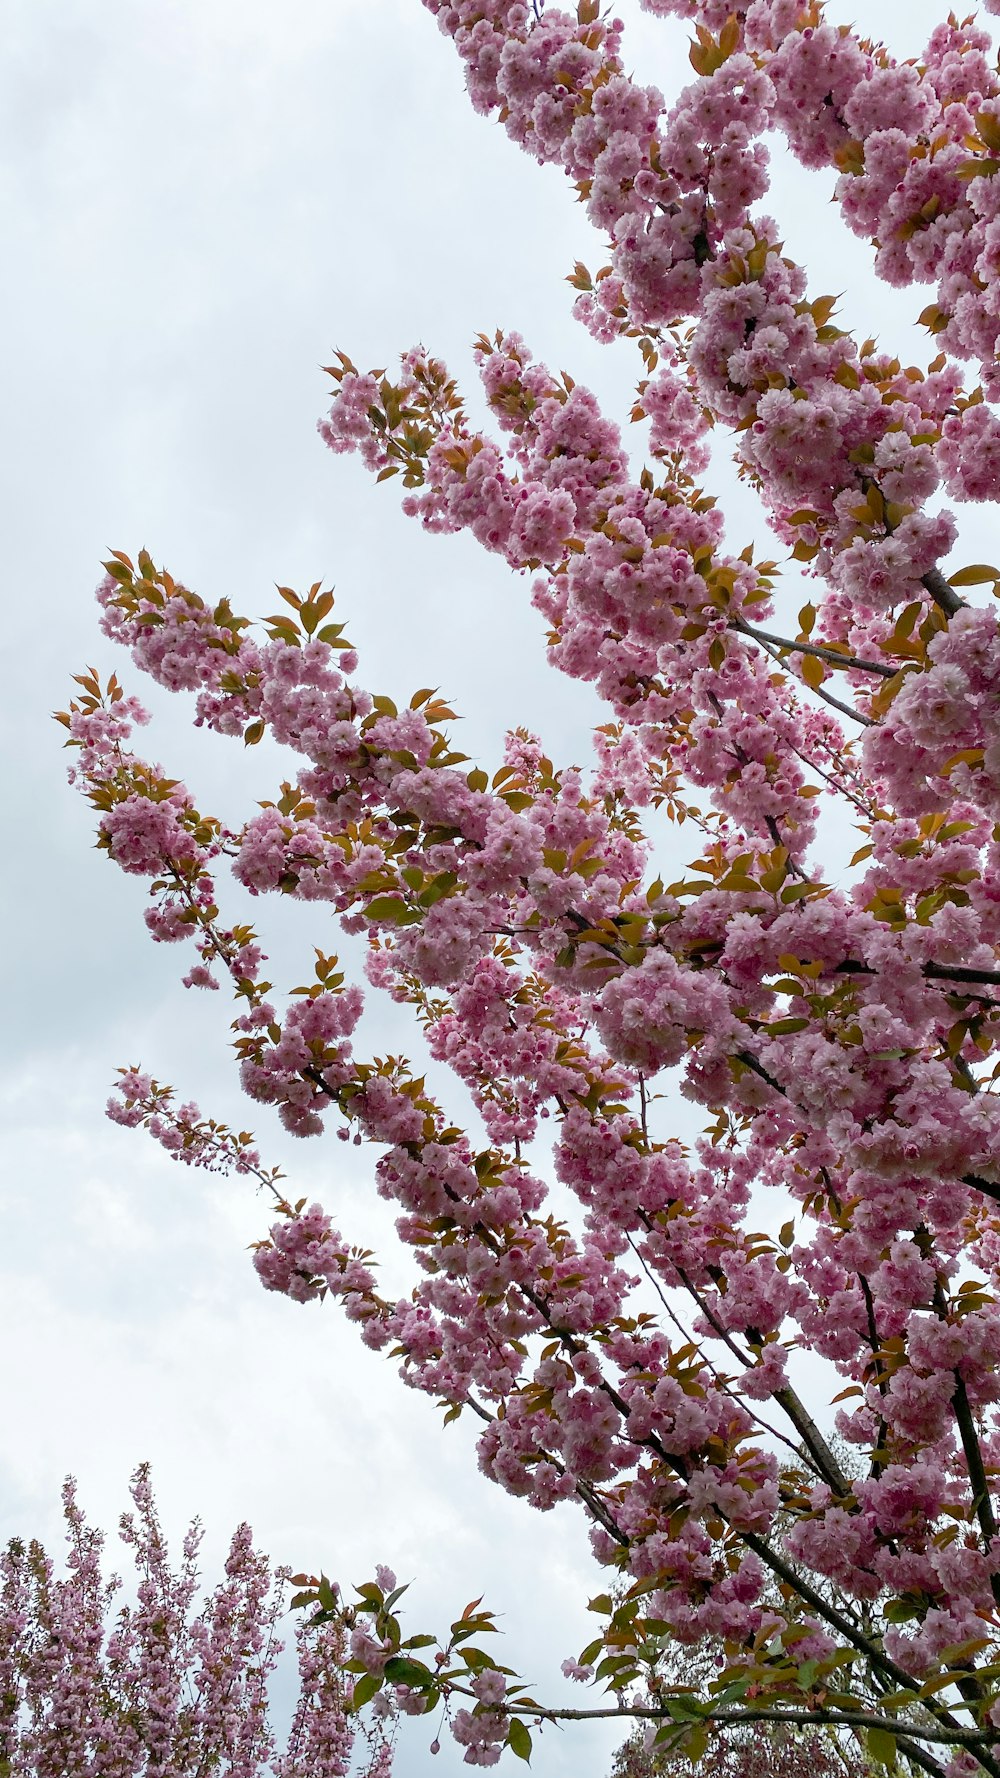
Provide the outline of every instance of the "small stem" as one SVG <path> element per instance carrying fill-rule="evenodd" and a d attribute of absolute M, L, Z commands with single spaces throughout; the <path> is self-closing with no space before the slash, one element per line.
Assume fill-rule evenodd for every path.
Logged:
<path fill-rule="evenodd" d="M 878 809 L 877 804 L 873 801 L 869 804 L 864 803 L 859 796 L 846 783 L 839 781 L 813 758 L 793 747 L 791 751 L 800 761 L 824 780 L 835 794 L 843 796 L 861 814 L 871 821 L 877 819 Z"/>
<path fill-rule="evenodd" d="M 784 847 L 785 843 L 782 839 L 775 816 L 767 815 L 765 819 L 765 825 L 775 847 Z M 787 868 L 789 872 L 803 882 L 809 880 L 807 873 L 790 854 L 787 859 Z"/>

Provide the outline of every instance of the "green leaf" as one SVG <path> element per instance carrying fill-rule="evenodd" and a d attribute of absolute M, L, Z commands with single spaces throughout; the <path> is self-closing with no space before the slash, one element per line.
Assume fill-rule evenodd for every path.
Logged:
<path fill-rule="evenodd" d="M 418 898 L 420 906 L 424 908 L 429 908 L 442 898 L 450 894 L 457 882 L 457 878 L 454 872 L 440 872 L 420 894 Z"/>
<path fill-rule="evenodd" d="M 781 901 L 785 904 L 789 904 L 816 893 L 816 886 L 809 882 L 796 882 L 781 891 Z"/>
<path fill-rule="evenodd" d="M 402 923 L 406 918 L 409 911 L 400 897 L 384 895 L 375 897 L 368 905 L 364 913 L 368 919 L 378 921 L 387 921 L 391 923 Z"/>
<path fill-rule="evenodd" d="M 508 1733 L 507 1742 L 514 1754 L 526 1762 L 530 1762 L 532 1743 L 530 1732 L 523 1721 L 515 1716 L 511 1721 Z"/>
<path fill-rule="evenodd" d="M 879 1728 L 868 1728 L 866 1735 L 868 1751 L 879 1764 L 891 1769 L 896 1765 L 897 1743 L 896 1736 L 888 1730 Z"/>
<path fill-rule="evenodd" d="M 412 1687 L 423 1687 L 432 1677 L 430 1670 L 424 1663 L 400 1655 L 391 1657 L 385 1664 L 384 1672 L 385 1678 L 394 1684 L 405 1684 Z"/>
<path fill-rule="evenodd" d="M 693 1695 L 680 1694 L 668 1697 L 664 1700 L 665 1711 L 674 1723 L 700 1722 L 713 1707 L 711 1704 L 706 1704 Z"/>
<path fill-rule="evenodd" d="M 888 1622 L 895 1624 L 907 1622 L 921 1615 L 919 1606 L 904 1599 L 895 1599 L 887 1602 L 883 1609 L 883 1615 Z"/>
<path fill-rule="evenodd" d="M 745 1698 L 750 1682 L 748 1678 L 742 1677 L 731 1682 L 713 1697 L 713 1709 L 717 1709 L 727 1704 Z"/>
<path fill-rule="evenodd" d="M 664 1746 L 672 1753 L 678 1751 L 683 1739 L 684 1731 L 675 1726 L 663 1725 L 657 1731 L 654 1738 L 654 1747 Z"/>
<path fill-rule="evenodd" d="M 459 1657 L 471 1671 L 476 1672 L 492 1668 L 494 1663 L 489 1655 L 483 1650 L 476 1648 L 463 1648 L 459 1652 Z"/>
<path fill-rule="evenodd" d="M 735 893 L 754 893 L 759 891 L 760 885 L 744 871 L 740 871 L 734 868 L 723 877 L 718 886 L 721 889 Z"/>
<path fill-rule="evenodd" d="M 359 1711 L 381 1688 L 382 1681 L 380 1676 L 370 1672 L 362 1675 L 353 1686 L 351 1707 L 352 1711 Z"/>
<path fill-rule="evenodd" d="M 702 1722 L 687 1734 L 683 1743 L 683 1752 L 686 1759 L 693 1765 L 697 1765 L 707 1749 L 709 1737 L 708 1725 Z"/>

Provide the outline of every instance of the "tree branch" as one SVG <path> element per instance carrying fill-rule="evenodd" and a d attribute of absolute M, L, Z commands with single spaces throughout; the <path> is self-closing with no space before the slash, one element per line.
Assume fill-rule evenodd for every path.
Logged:
<path fill-rule="evenodd" d="M 768 1544 L 766 1538 L 748 1529 L 737 1528 L 737 1535 L 794 1594 L 863 1656 L 873 1670 L 898 1687 L 912 1689 L 913 1677 L 886 1654 L 875 1639 L 856 1627 L 849 1617 L 827 1600 Z M 564 1347 L 575 1354 L 586 1349 L 582 1342 L 569 1330 L 558 1325 L 545 1298 L 523 1280 L 516 1285 Z M 940 1724 L 956 1733 L 938 1739 L 957 1741 L 960 1736 L 992 1778 L 1000 1778 L 1000 1763 L 970 1742 L 951 1713 L 936 1698 L 926 1706 Z M 680 1480 L 688 1480 L 689 1466 L 676 1454 L 669 1452 L 660 1438 L 653 1434 L 634 1442 L 647 1446 Z M 788 1094 L 749 1052 L 738 1052 L 738 1059 L 784 1096 Z M 629 1407 L 617 1389 L 603 1376 L 598 1386 L 626 1420 Z M 472 1230 L 494 1252 L 496 1248 L 494 1232 L 477 1223 Z M 332 1098 L 338 1097 L 317 1069 L 302 1070 Z M 719 1507 L 720 1517 L 729 1524 L 729 1516 Z"/>
<path fill-rule="evenodd" d="M 872 719 L 837 698 L 821 686 L 814 687 L 810 686 L 809 690 L 843 715 L 863 726 L 875 726 Z M 760 636 L 753 637 L 769 656 L 779 665 L 785 666 L 784 658 Z"/>
<path fill-rule="evenodd" d="M 921 583 L 938 606 L 950 617 L 965 607 L 966 603 L 955 591 L 938 569 L 931 569 L 921 579 Z"/>
<path fill-rule="evenodd" d="M 980 1445 L 965 1382 L 960 1372 L 955 1370 L 955 1388 L 952 1401 L 960 1433 L 985 1551 L 988 1556 L 997 1537 L 997 1525 Z M 994 1571 L 990 1577 L 991 1590 L 996 1603 L 1000 1606 L 1000 1576 Z"/>
<path fill-rule="evenodd" d="M 898 669 L 885 663 L 872 661 L 850 654 L 841 652 L 833 647 L 785 638 L 756 628 L 740 618 L 733 618 L 731 627 L 761 643 L 793 652 L 814 656 L 836 667 L 858 669 L 888 678 L 894 677 Z"/>
<path fill-rule="evenodd" d="M 741 1727 L 748 1723 L 769 1723 L 796 1727 L 827 1726 L 881 1730 L 893 1736 L 901 1750 L 929 1772 L 943 1775 L 944 1768 L 910 1739 L 913 1734 L 942 1747 L 961 1745 L 979 1758 L 981 1744 L 993 1738 L 990 1730 L 958 1729 L 953 1733 L 930 1725 L 922 1727 L 861 1710 L 788 1710 L 776 1706 L 737 1710 L 729 1707 L 690 1721 L 675 1722 L 665 1706 L 622 1705 L 590 1708 L 549 1707 L 512 1698 L 503 1705 L 506 1714 L 532 1723 L 593 1720 L 654 1721 L 677 1726 L 695 1726 L 700 1719 L 708 1726 L 723 1730 Z M 468 1687 L 453 1682 L 449 1687 L 450 1693 L 471 1698 L 477 1695 Z"/>

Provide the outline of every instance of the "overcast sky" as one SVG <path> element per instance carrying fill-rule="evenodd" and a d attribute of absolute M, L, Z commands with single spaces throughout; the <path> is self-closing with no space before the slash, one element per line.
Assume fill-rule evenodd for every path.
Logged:
<path fill-rule="evenodd" d="M 0 1531 L 58 1539 L 58 1484 L 72 1470 L 91 1518 L 113 1528 L 135 1463 L 150 1458 L 166 1525 L 175 1535 L 195 1512 L 207 1521 L 210 1576 L 238 1519 L 248 1518 L 271 1557 L 359 1581 L 381 1560 L 413 1580 L 413 1627 L 435 1628 L 483 1591 L 510 1633 L 504 1657 L 551 1698 L 561 1661 L 590 1637 L 584 1602 L 597 1585 L 578 1514 L 536 1515 L 478 1477 L 466 1421 L 443 1433 L 432 1405 L 401 1387 L 391 1365 L 365 1351 L 331 1305 L 303 1309 L 260 1290 L 245 1247 L 267 1227 L 267 1206 L 244 1184 L 190 1174 L 101 1114 L 116 1064 L 140 1061 L 212 1113 L 255 1126 L 265 1158 L 286 1168 L 292 1193 L 320 1196 L 346 1234 L 380 1248 L 400 1289 L 407 1277 L 392 1253 L 391 1216 L 370 1188 L 371 1156 L 335 1142 L 297 1144 L 240 1099 L 227 1049 L 229 1006 L 180 988 L 177 952 L 147 943 L 141 887 L 93 851 L 89 811 L 65 786 L 60 733 L 49 721 L 85 661 L 120 674 L 156 712 L 149 751 L 233 826 L 289 771 L 289 759 L 192 732 L 183 701 L 162 696 L 99 636 L 91 593 L 107 548 L 148 549 L 181 580 L 253 614 L 274 608 L 273 583 L 336 582 L 338 610 L 361 654 L 360 681 L 405 701 L 417 686 L 440 685 L 464 714 L 463 749 L 492 768 L 506 727 L 527 723 L 560 761 L 586 761 L 598 707 L 590 690 L 550 674 L 526 584 L 465 538 L 428 538 L 399 514 L 396 484 L 375 489 L 355 461 L 330 457 L 314 433 L 327 388 L 319 369 L 337 345 L 367 368 L 419 341 L 447 357 L 472 394 L 471 338 L 498 325 L 520 330 L 536 354 L 593 386 L 624 421 L 637 365 L 627 350 L 598 348 L 570 318 L 569 269 L 604 257 L 561 175 L 535 166 L 467 106 L 456 55 L 414 0 L 6 0 L 0 198 L 8 268 L 5 290 L 6 660 L 2 717 L 6 766 L 3 1128 L 4 1240 L 0 1260 L 6 1436 L 0 1449 Z M 813 268 L 813 294 L 843 290 L 847 322 L 926 362 L 926 336 L 911 323 L 927 296 L 889 292 L 868 279 L 869 250 L 846 234 L 828 203 L 830 183 L 778 164 L 772 201 L 789 249 Z M 313 943 L 338 943 L 321 912 L 256 905 L 277 982 L 307 979 Z M 628 64 L 672 94 L 688 75 L 684 30 L 648 19 L 626 0 Z M 546 1733 L 534 1764 L 545 1778 L 605 1778 L 616 1732 Z M 915 55 L 941 9 L 920 0 L 881 0 L 877 22 L 898 52 Z M 768 536 L 718 442 L 717 478 L 735 546 Z M 458 1772 L 461 1753 L 449 1740 L 432 1760 L 427 1725 L 412 1725 L 399 1758 L 400 1778 Z M 356 1049 L 406 1042 L 383 1008 L 370 1009 Z M 989 551 L 986 525 L 974 515 L 964 526 L 961 560 Z"/>

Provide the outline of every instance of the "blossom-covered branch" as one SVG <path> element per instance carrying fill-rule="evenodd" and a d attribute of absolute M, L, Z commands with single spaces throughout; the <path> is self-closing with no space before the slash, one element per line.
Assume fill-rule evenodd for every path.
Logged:
<path fill-rule="evenodd" d="M 618 426 L 583 386 L 537 362 L 518 333 L 479 336 L 474 352 L 491 417 L 474 428 L 449 369 L 420 347 L 389 376 L 337 355 L 324 441 L 403 489 L 403 509 L 433 532 L 465 530 L 531 581 L 555 668 L 592 684 L 608 706 L 590 768 L 562 768 L 523 730 L 488 772 L 455 748 L 448 704 L 426 687 L 402 705 L 357 683 L 358 659 L 319 582 L 260 625 L 182 585 L 144 553 L 112 556 L 99 591 L 104 631 L 162 686 L 194 695 L 196 722 L 251 748 L 267 734 L 297 755 L 295 772 L 245 819 L 205 815 L 187 788 L 130 750 L 141 706 L 92 672 L 62 719 L 110 861 L 147 880 L 152 938 L 194 944 L 188 986 L 229 985 L 241 1084 L 293 1133 L 370 1143 L 377 1191 L 395 1204 L 413 1286 L 396 1301 L 379 1293 L 373 1256 L 341 1236 L 325 1208 L 280 1197 L 248 1134 L 212 1123 L 137 1068 L 124 1071 L 114 1114 L 194 1163 L 251 1174 L 279 1196 L 277 1219 L 254 1253 L 261 1282 L 303 1303 L 335 1294 L 368 1342 L 456 1418 L 471 1410 L 481 1470 L 540 1510 L 573 1499 L 588 1519 L 594 1556 L 612 1572 L 600 1633 L 572 1666 L 696 1754 L 739 1721 L 824 1723 L 929 1773 L 1000 1775 L 1000 1551 L 996 1502 L 1000 1464 L 1000 899 L 1000 640 L 988 563 L 948 570 L 958 525 L 935 501 L 1000 498 L 995 375 L 966 391 L 956 362 L 991 353 L 994 69 L 974 23 L 942 25 L 921 63 L 903 64 L 826 19 L 815 0 L 656 0 L 693 21 L 695 79 L 671 106 L 625 73 L 619 28 L 586 0 L 572 13 L 505 0 L 426 0 L 460 53 L 473 103 L 537 158 L 561 164 L 610 246 L 605 269 L 574 268 L 578 315 L 600 339 L 633 339 L 643 356 L 632 419 L 649 423 L 647 465 L 633 470 Z M 755 207 L 767 187 L 764 134 L 777 127 L 807 165 L 840 165 L 839 197 L 853 226 L 878 235 L 877 270 L 896 279 L 940 277 L 937 357 L 916 367 L 843 330 Z M 321 948 L 310 979 L 284 996 L 265 980 L 256 932 L 223 912 L 225 867 L 252 893 L 323 903 L 368 944 L 368 985 L 414 1013 L 431 1053 L 470 1094 L 480 1133 L 462 1127 L 403 1058 L 354 1055 L 363 992 Z M 560 1714 L 523 1699 L 489 1660 L 443 1674 L 401 1654 L 384 1588 L 369 1597 L 380 1653 L 353 1651 L 364 1673 L 420 1714 L 471 1692 L 452 1724 L 472 1764 L 526 1751 L 517 1724 Z M 709 433 L 730 443 L 793 565 L 730 551 L 709 474 Z M 663 1688 L 667 1649 L 713 1648 L 719 1671 L 685 1706 Z M 821 864 L 825 808 L 839 806 L 861 830 L 853 858 Z M 669 1081 L 704 1112 L 704 1135 L 689 1149 L 669 1127 Z"/>

